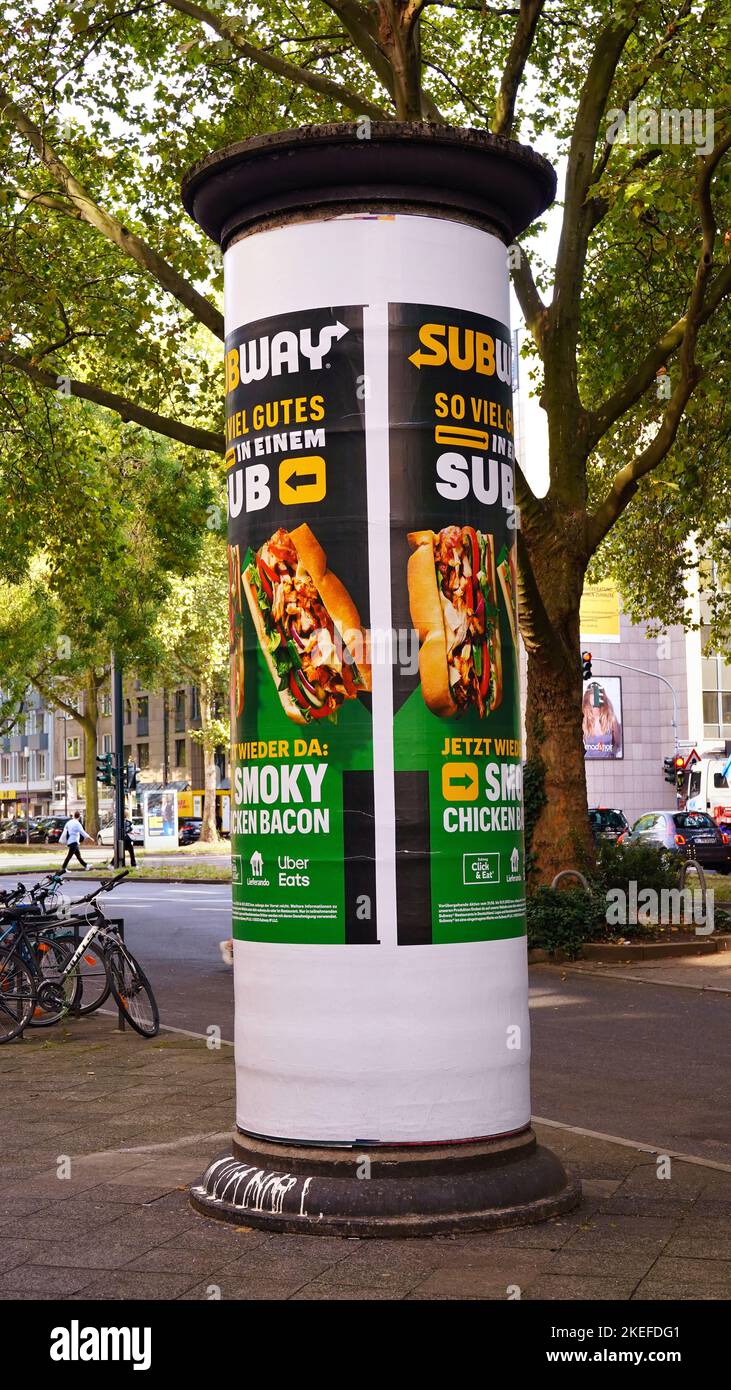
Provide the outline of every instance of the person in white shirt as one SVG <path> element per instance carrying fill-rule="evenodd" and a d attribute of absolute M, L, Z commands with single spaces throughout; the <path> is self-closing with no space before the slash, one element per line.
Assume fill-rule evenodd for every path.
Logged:
<path fill-rule="evenodd" d="M 74 815 L 66 822 L 60 837 L 60 843 L 67 846 L 67 854 L 61 870 L 66 870 L 72 857 L 78 858 L 82 868 L 87 870 L 88 866 L 82 857 L 79 846 L 82 839 L 95 843 L 93 839 L 85 830 L 80 820 Z"/>

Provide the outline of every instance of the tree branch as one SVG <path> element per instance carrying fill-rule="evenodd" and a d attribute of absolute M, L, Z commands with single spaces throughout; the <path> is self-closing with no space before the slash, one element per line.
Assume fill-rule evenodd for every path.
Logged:
<path fill-rule="evenodd" d="M 702 233 L 702 243 L 681 342 L 679 355 L 680 375 L 657 431 L 650 443 L 616 474 L 609 492 L 589 522 L 587 531 L 591 555 L 598 546 L 634 496 L 642 479 L 662 462 L 674 442 L 686 405 L 703 374 L 694 359 L 699 329 L 710 315 L 706 293 L 713 260 L 713 251 L 717 229 L 711 194 L 713 173 L 721 160 L 731 147 L 731 131 L 705 157 L 701 157 L 696 190 Z M 713 283 L 718 297 L 718 283 L 726 277 L 727 289 L 717 299 L 718 304 L 731 290 L 731 268 L 726 267 Z"/>
<path fill-rule="evenodd" d="M 390 113 L 358 92 L 331 79 L 265 51 L 251 44 L 240 29 L 231 27 L 224 17 L 192 0 L 162 0 L 167 6 L 210 27 L 246 57 L 277 76 L 331 98 L 344 108 L 357 114 L 366 114 L 377 120 L 392 120 Z"/>
<path fill-rule="evenodd" d="M 668 31 L 646 62 L 642 76 L 637 81 L 620 109 L 627 115 L 631 102 L 636 100 L 646 85 L 651 74 L 660 66 L 661 62 L 682 31 L 682 27 L 679 21 L 686 17 L 690 12 L 693 0 L 683 0 L 677 19 L 668 27 Z M 592 173 L 591 183 L 595 183 L 603 176 L 616 142 L 606 141 Z"/>
<path fill-rule="evenodd" d="M 492 127 L 493 133 L 508 137 L 511 133 L 514 122 L 516 101 L 525 66 L 528 59 L 545 0 L 520 0 L 519 16 L 501 80 Z"/>
<path fill-rule="evenodd" d="M 4 87 L 0 84 L 0 115 L 5 116 L 30 145 L 69 201 L 67 211 L 97 230 L 148 273 L 218 338 L 224 339 L 223 317 L 212 303 L 202 295 L 176 270 L 142 239 L 122 225 L 114 216 L 102 209 L 74 176 L 49 143 L 40 129 L 12 98 Z"/>
<path fill-rule="evenodd" d="M 613 394 L 599 408 L 588 415 L 588 442 L 592 450 L 606 432 L 640 399 L 655 379 L 659 368 L 667 362 L 683 341 L 688 323 L 687 313 L 672 325 L 657 343 L 651 348 L 637 368 Z M 723 300 L 731 294 L 731 264 L 721 270 L 710 285 L 697 319 L 698 326 L 702 326 L 715 312 Z"/>
<path fill-rule="evenodd" d="M 511 267 L 511 274 L 517 298 L 528 328 L 541 355 L 543 355 L 544 335 L 548 310 L 541 297 L 534 280 L 527 255 L 523 247 L 518 245 L 519 257 L 516 265 Z"/>
<path fill-rule="evenodd" d="M 563 221 L 556 262 L 556 288 L 552 309 L 558 341 L 559 370 L 564 376 L 568 363 L 574 362 L 578 332 L 580 299 L 583 286 L 584 268 L 590 228 L 591 211 L 585 206 L 586 196 L 592 180 L 595 147 L 600 123 L 621 55 L 637 21 L 636 6 L 632 6 L 627 21 L 609 23 L 598 36 L 581 93 L 570 147 L 566 177 Z"/>
<path fill-rule="evenodd" d="M 100 387 L 71 378 L 65 373 L 50 372 L 39 368 L 31 361 L 0 346 L 0 362 L 20 371 L 41 387 L 57 392 L 61 381 L 68 382 L 71 395 L 87 400 L 115 412 L 125 421 L 133 421 L 154 433 L 168 437 L 194 448 L 220 455 L 225 455 L 225 442 L 222 435 L 160 415 L 117 394 Z"/>

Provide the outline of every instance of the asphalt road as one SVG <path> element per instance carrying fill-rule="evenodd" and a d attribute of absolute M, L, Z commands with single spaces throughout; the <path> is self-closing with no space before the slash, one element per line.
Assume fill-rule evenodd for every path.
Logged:
<path fill-rule="evenodd" d="M 537 1116 L 722 1162 L 731 1162 L 730 1050 L 731 997 L 697 990 L 593 976 L 577 976 L 539 967 L 532 971 L 533 1112 Z M 127 941 L 151 978 L 164 1024 L 203 1035 L 211 1025 L 219 1026 L 223 1040 L 233 1039 L 233 972 L 222 963 L 217 944 L 230 933 L 230 890 L 227 885 L 138 883 L 125 883 L 104 901 L 110 915 L 124 916 Z M 92 878 L 69 886 L 74 897 L 92 888 Z"/>

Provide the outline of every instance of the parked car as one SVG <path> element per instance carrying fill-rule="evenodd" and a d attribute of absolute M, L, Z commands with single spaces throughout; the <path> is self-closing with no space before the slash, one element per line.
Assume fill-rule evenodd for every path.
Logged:
<path fill-rule="evenodd" d="M 132 824 L 131 839 L 134 846 L 144 846 L 144 822 L 142 816 L 133 814 L 131 818 Z M 101 826 L 98 836 L 98 844 L 113 846 L 115 829 L 113 816 Z"/>
<path fill-rule="evenodd" d="M 0 831 L 0 842 L 5 843 L 26 843 L 26 822 L 25 818 L 12 818 L 2 831 Z M 32 818 L 29 823 L 31 837 L 37 822 Z"/>
<path fill-rule="evenodd" d="M 30 833 L 30 843 L 43 843 L 45 838 L 45 832 L 47 823 L 50 818 L 46 817 L 39 817 Z"/>
<path fill-rule="evenodd" d="M 39 824 L 37 838 L 38 842 L 49 844 L 58 844 L 64 827 L 70 817 L 64 816 L 53 816 L 44 818 Z M 32 832 L 30 840 L 34 841 L 34 835 Z"/>
<path fill-rule="evenodd" d="M 179 830 L 179 844 L 182 846 L 194 843 L 199 840 L 202 827 L 202 818 L 187 817 L 179 821 L 178 832 Z"/>
<path fill-rule="evenodd" d="M 622 810 L 603 807 L 589 807 L 589 818 L 595 842 L 606 840 L 616 841 L 630 830 L 629 823 Z"/>
<path fill-rule="evenodd" d="M 694 858 L 701 866 L 717 870 L 725 875 L 731 872 L 731 837 L 718 829 L 716 822 L 704 812 L 694 811 L 648 812 L 636 822 L 625 839 L 626 844 L 644 844 L 656 846 L 687 858 Z"/>

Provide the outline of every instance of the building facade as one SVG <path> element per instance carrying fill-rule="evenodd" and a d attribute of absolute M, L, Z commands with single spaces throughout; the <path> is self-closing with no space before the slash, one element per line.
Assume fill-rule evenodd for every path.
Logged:
<path fill-rule="evenodd" d="M 204 783 L 203 750 L 190 733 L 200 727 L 200 714 L 197 691 L 193 686 L 174 687 L 161 692 L 146 690 L 139 681 L 130 681 L 124 687 L 124 763 L 133 762 L 139 767 L 138 796 L 147 787 L 173 785 L 179 789 L 202 790 Z M 85 806 L 84 759 L 86 735 L 82 723 L 62 715 L 63 739 L 59 739 L 56 763 L 57 803 L 54 809 L 58 813 L 68 810 L 83 813 Z M 111 693 L 107 689 L 101 691 L 98 700 L 97 755 L 114 752 L 114 733 Z M 99 811 L 101 822 L 114 813 L 111 789 L 99 786 Z M 228 762 L 224 754 L 216 758 L 218 786 L 227 786 Z"/>
<path fill-rule="evenodd" d="M 54 767 L 55 745 L 53 713 L 34 691 L 28 691 L 23 713 L 13 729 L 0 742 L 0 818 L 29 815 L 33 817 L 50 813 L 54 794 Z"/>

